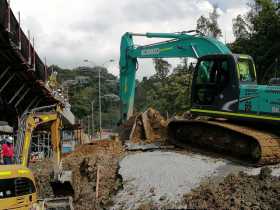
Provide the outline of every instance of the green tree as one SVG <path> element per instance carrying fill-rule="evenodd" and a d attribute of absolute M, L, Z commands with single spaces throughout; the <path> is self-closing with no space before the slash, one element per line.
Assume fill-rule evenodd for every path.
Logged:
<path fill-rule="evenodd" d="M 249 33 L 247 25 L 247 23 L 244 18 L 240 15 L 239 15 L 234 19 L 233 20 L 233 33 L 236 39 L 248 39 L 249 37 Z"/>
<path fill-rule="evenodd" d="M 190 93 L 191 77 L 192 75 L 190 71 L 188 71 L 184 65 L 184 58 L 181 63 L 174 69 L 172 74 L 168 75 L 164 80 L 160 80 L 155 76 L 148 78 L 143 78 L 142 82 L 139 83 L 136 90 L 135 105 L 137 111 L 145 111 L 148 107 L 152 107 L 160 111 L 164 116 L 167 112 L 171 115 L 177 113 L 182 113 L 188 110 L 190 106 Z"/>
<path fill-rule="evenodd" d="M 58 79 L 60 83 L 66 85 L 68 90 L 69 100 L 71 107 L 72 112 L 73 112 L 78 120 L 82 120 L 87 126 L 88 120 L 88 116 L 91 116 L 91 102 L 95 101 L 93 104 L 93 108 L 94 124 L 98 125 L 99 108 L 98 105 L 98 74 L 99 68 L 101 68 L 101 94 L 102 96 L 110 94 L 118 95 L 118 78 L 108 72 L 107 69 L 102 67 L 80 67 L 72 69 L 63 69 L 57 66 L 53 66 L 54 71 L 58 71 Z M 119 115 L 119 103 L 107 97 L 102 97 L 102 124 L 103 128 L 110 128 L 115 125 L 120 118 Z M 87 82 L 84 84 L 80 84 L 75 81 L 78 77 L 82 77 L 87 78 Z"/>
<path fill-rule="evenodd" d="M 209 35 L 209 30 L 210 30 L 209 28 L 210 22 L 206 17 L 202 16 L 197 20 L 197 25 L 196 29 L 202 33 L 206 35 Z"/>
<path fill-rule="evenodd" d="M 209 18 L 202 16 L 197 20 L 197 25 L 196 29 L 204 34 L 212 36 L 215 38 L 217 38 L 221 37 L 222 33 L 220 27 L 219 29 L 218 21 L 219 17 L 218 10 L 218 5 L 216 4 L 214 5 L 213 6 L 213 11 L 209 13 Z"/>
<path fill-rule="evenodd" d="M 268 80 L 275 75 L 275 69 L 272 67 L 275 66 L 275 60 L 279 57 L 280 47 L 279 36 L 280 38 L 280 18 L 279 7 L 271 0 L 254 0 L 250 5 L 251 9 L 242 20 L 238 17 L 234 20 L 239 19 L 238 24 L 233 26 L 233 31 L 243 32 L 241 33 L 236 33 L 236 41 L 232 44 L 230 46 L 233 51 L 237 53 L 243 53 L 250 54 L 255 60 L 258 78 L 258 83 L 267 83 Z M 244 26 L 241 25 L 244 24 L 249 35 L 244 36 Z"/>
<path fill-rule="evenodd" d="M 167 76 L 169 74 L 171 65 L 165 60 L 161 59 L 153 59 L 153 61 L 156 72 L 155 76 L 160 80 L 164 80 Z"/>

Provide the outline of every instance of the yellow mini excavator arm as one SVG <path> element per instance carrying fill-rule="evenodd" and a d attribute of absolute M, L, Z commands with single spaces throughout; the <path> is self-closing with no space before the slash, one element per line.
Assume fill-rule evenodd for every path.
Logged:
<path fill-rule="evenodd" d="M 54 155 L 55 160 L 57 165 L 59 165 L 61 160 L 60 155 L 60 131 L 61 125 L 60 112 L 60 108 L 57 106 L 51 106 L 47 107 L 36 108 L 30 112 L 24 114 L 20 121 L 19 126 L 19 130 L 17 139 L 15 147 L 15 159 L 16 163 L 24 166 L 28 166 L 29 162 L 30 149 L 31 145 L 32 137 L 32 132 L 40 125 L 49 123 L 51 130 L 51 139 Z"/>
<path fill-rule="evenodd" d="M 73 195 L 73 189 L 71 183 L 72 179 L 72 175 L 71 171 L 66 171 L 62 170 L 61 157 L 61 145 L 60 132 L 62 125 L 61 115 L 62 113 L 62 108 L 56 104 L 52 106 L 42 107 L 34 109 L 29 112 L 24 114 L 21 118 L 19 124 L 19 130 L 15 146 L 15 158 L 16 164 L 19 164 L 28 168 L 32 139 L 32 132 L 38 127 L 42 125 L 47 125 L 50 127 L 51 135 L 51 141 L 53 152 L 53 169 L 51 185 L 53 189 L 54 194 L 65 195 Z"/>

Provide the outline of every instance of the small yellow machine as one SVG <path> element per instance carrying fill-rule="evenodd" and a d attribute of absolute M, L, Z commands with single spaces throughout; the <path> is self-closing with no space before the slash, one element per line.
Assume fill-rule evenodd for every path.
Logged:
<path fill-rule="evenodd" d="M 21 165 L 1 165 L 0 168 L 0 209 L 2 210 L 6 209 L 10 209 L 31 210 L 32 208 L 35 210 L 37 205 L 37 198 L 35 182 L 33 175 L 29 169 Z"/>
<path fill-rule="evenodd" d="M 62 110 L 60 106 L 53 106 L 43 107 L 34 109 L 30 112 L 24 114 L 20 120 L 18 136 L 15 145 L 15 165 L 0 165 L 0 210 L 9 209 L 27 210 L 62 209 L 69 210 L 73 209 L 70 198 L 54 198 L 43 200 L 39 202 L 37 198 L 35 181 L 32 172 L 28 167 L 32 134 L 33 130 L 39 126 L 44 125 L 49 125 L 51 132 L 51 139 L 53 151 L 54 164 L 53 166 L 52 185 L 55 195 L 65 193 L 64 195 L 69 195 L 73 194 L 73 189 L 71 185 L 71 171 L 63 171 L 61 168 L 61 144 L 60 139 L 61 117 Z"/>

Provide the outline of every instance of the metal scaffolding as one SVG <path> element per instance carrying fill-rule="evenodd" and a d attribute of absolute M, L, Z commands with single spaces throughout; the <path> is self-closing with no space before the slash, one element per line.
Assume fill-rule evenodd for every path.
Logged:
<path fill-rule="evenodd" d="M 51 135 L 49 131 L 36 131 L 32 136 L 32 140 L 31 153 L 32 155 L 36 155 L 38 158 L 40 160 L 48 158 L 51 158 L 52 156 L 53 151 L 52 150 L 51 139 Z"/>

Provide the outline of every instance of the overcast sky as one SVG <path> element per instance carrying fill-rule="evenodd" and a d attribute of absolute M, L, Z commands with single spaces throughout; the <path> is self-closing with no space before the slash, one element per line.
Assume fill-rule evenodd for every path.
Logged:
<path fill-rule="evenodd" d="M 113 58 L 117 61 L 119 57 L 119 47 L 121 35 L 127 32 L 175 32 L 195 29 L 196 25 L 196 20 L 202 15 L 207 15 L 212 9 L 212 4 L 218 4 L 220 16 L 219 23 L 224 36 L 228 42 L 233 40 L 232 29 L 232 19 L 238 15 L 246 13 L 248 9 L 246 5 L 247 0 L 79 0 L 11 0 L 11 6 L 15 14 L 21 10 L 22 24 L 25 31 L 30 30 L 35 37 L 36 41 L 35 46 L 41 58 L 47 57 L 48 64 L 55 64 L 67 68 L 72 68 L 78 66 L 85 65 L 82 60 L 87 59 L 99 64 Z M 143 61 L 136 77 L 148 76 L 152 74 L 151 69 L 152 62 Z M 110 71 L 116 75 L 119 73 L 115 63 L 115 67 L 111 64 Z M 151 40 L 136 39 L 139 44 L 151 42 Z"/>

